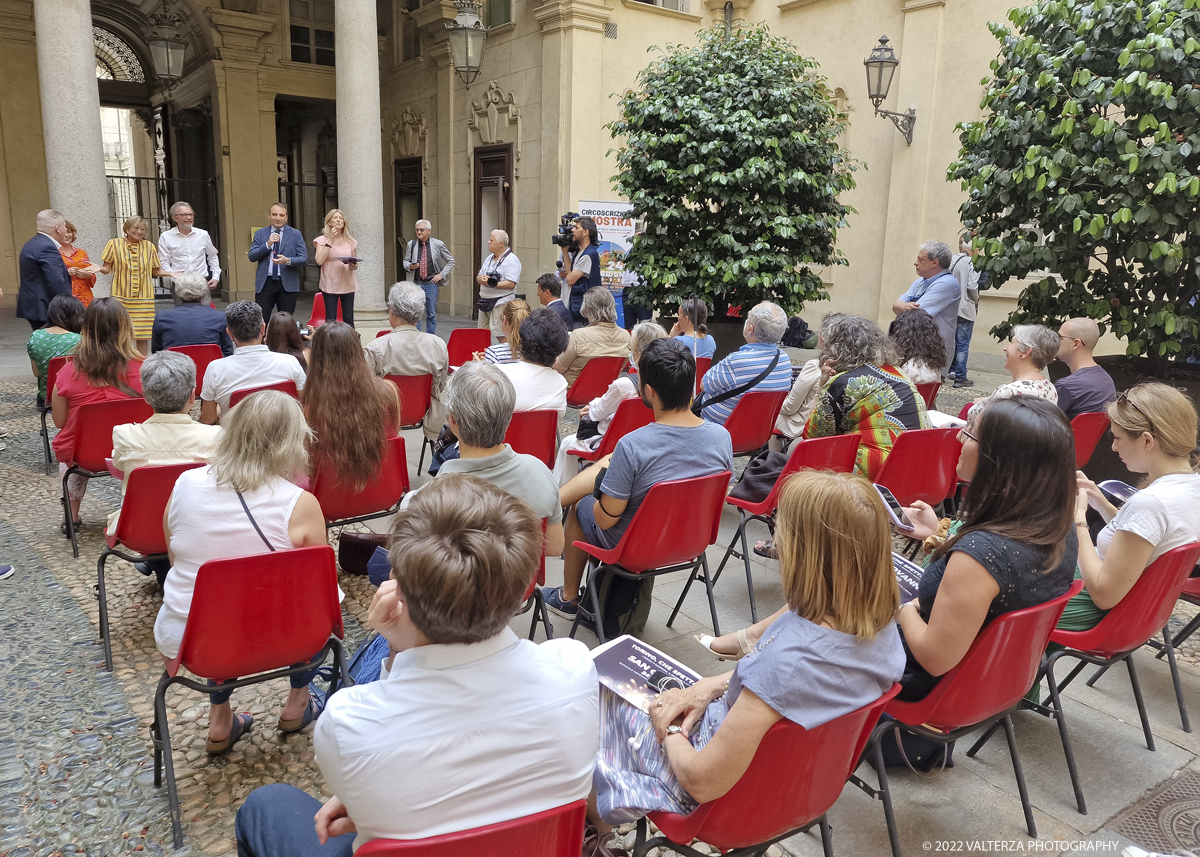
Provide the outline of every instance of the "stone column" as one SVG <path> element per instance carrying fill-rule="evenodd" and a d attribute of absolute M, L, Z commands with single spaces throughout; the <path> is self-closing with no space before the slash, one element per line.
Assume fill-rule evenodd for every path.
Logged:
<path fill-rule="evenodd" d="M 108 209 L 108 195 L 104 169 L 101 120 L 91 13 L 89 0 L 35 0 L 34 13 L 37 41 L 38 77 L 50 207 L 60 210 L 78 229 L 78 243 L 98 264 L 103 246 L 112 235 Z M 109 294 L 108 277 L 98 280 L 98 295 Z M 21 224 L 22 231 L 31 233 L 35 224 Z"/>
<path fill-rule="evenodd" d="M 387 326 L 385 248 L 383 221 L 382 144 L 379 72 L 379 45 L 375 0 L 339 0 L 335 6 L 337 157 L 338 201 L 364 260 L 356 270 L 359 289 L 355 299 L 355 322 L 365 341 Z"/>

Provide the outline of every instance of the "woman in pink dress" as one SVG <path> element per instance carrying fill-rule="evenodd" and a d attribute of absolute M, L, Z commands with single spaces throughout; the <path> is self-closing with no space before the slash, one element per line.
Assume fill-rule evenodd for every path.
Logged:
<path fill-rule="evenodd" d="M 74 247 L 74 243 L 78 236 L 77 229 L 70 221 L 66 221 L 67 241 L 60 245 L 59 250 L 68 269 L 72 284 L 72 294 L 81 301 L 85 309 L 89 306 L 93 298 L 92 288 L 96 280 L 95 274 L 87 271 L 93 264 L 83 249 Z"/>
<path fill-rule="evenodd" d="M 319 286 L 324 301 L 326 319 L 331 321 L 338 320 L 337 311 L 340 302 L 343 321 L 353 327 L 353 302 L 358 286 L 354 272 L 357 268 L 356 251 L 358 242 L 350 235 L 344 215 L 340 209 L 333 209 L 325 216 L 323 234 L 314 239 L 315 261 L 321 270 Z"/>

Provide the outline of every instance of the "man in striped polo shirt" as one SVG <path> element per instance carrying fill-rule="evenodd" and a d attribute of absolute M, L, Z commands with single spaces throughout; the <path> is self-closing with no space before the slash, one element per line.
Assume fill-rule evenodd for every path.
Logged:
<path fill-rule="evenodd" d="M 715 365 L 703 376 L 702 385 L 705 402 L 726 391 L 738 388 L 750 382 L 766 369 L 778 353 L 779 357 L 773 370 L 751 389 L 766 392 L 790 389 L 792 382 L 791 362 L 787 355 L 780 352 L 779 344 L 787 325 L 787 315 L 777 304 L 763 302 L 750 309 L 742 332 L 747 344 Z M 705 420 L 723 425 L 743 395 L 745 391 L 701 410 Z"/>

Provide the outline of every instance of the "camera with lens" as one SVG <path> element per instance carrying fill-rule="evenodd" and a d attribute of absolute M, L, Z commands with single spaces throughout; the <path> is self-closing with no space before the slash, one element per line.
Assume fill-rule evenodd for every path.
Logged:
<path fill-rule="evenodd" d="M 571 247 L 574 243 L 573 228 L 575 221 L 579 218 L 579 214 L 575 212 L 569 212 L 560 216 L 560 224 L 557 233 L 551 236 L 551 243 L 556 246 L 563 247 Z"/>
<path fill-rule="evenodd" d="M 498 284 L 500 280 L 498 274 L 492 273 L 487 278 L 487 286 L 491 288 L 498 288 Z"/>

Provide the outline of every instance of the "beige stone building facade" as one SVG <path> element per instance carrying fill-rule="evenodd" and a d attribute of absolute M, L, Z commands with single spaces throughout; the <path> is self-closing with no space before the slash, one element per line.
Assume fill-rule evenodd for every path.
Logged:
<path fill-rule="evenodd" d="M 399 277 L 398 258 L 418 216 L 429 219 L 459 263 L 440 300 L 442 312 L 469 314 L 488 230 L 498 226 L 510 232 L 528 295 L 538 274 L 553 270 L 558 250 L 549 243 L 561 213 L 577 209 L 581 199 L 613 199 L 614 143 L 603 126 L 617 116 L 616 94 L 636 87 L 636 75 L 660 46 L 691 42 L 696 30 L 714 23 L 764 22 L 816 59 L 850 122 L 844 141 L 862 166 L 846 202 L 857 210 L 838 240 L 850 264 L 829 272 L 831 302 L 805 310 L 810 319 L 830 309 L 865 313 L 887 323 L 892 302 L 912 282 L 916 247 L 926 237 L 955 243 L 962 192 L 945 174 L 959 147 L 954 123 L 979 116 L 981 84 L 997 46 L 985 25 L 1006 15 L 1006 0 L 681 0 L 487 0 L 482 13 L 490 27 L 480 76 L 467 87 L 454 73 L 444 29 L 457 10 L 445 0 L 142 0 L 0 0 L 0 271 L 6 307 L 15 301 L 18 250 L 34 229 L 34 213 L 52 204 L 81 226 L 80 244 L 95 256 L 130 204 L 166 228 L 162 203 L 186 197 L 219 244 L 226 297 L 252 297 L 255 267 L 246 257 L 253 229 L 265 224 L 268 205 L 283 198 L 310 243 L 329 207 L 342 207 L 361 247 L 359 315 L 367 325 L 381 324 L 385 287 Z M 116 198 L 113 178 L 105 178 L 100 123 L 63 121 L 113 106 L 132 111 L 135 198 Z M 885 109 L 917 111 L 912 145 L 871 107 L 862 61 L 885 33 L 901 59 Z M 156 77 L 144 34 L 163 5 L 180 20 L 187 47 L 183 77 L 168 87 Z M 1015 305 L 1012 285 L 983 296 L 974 348 L 998 351 L 985 331 Z M 105 79 L 82 79 L 91 62 L 60 63 L 61 56 L 83 53 L 89 37 Z M 315 290 L 318 272 L 310 265 L 304 287 Z"/>

